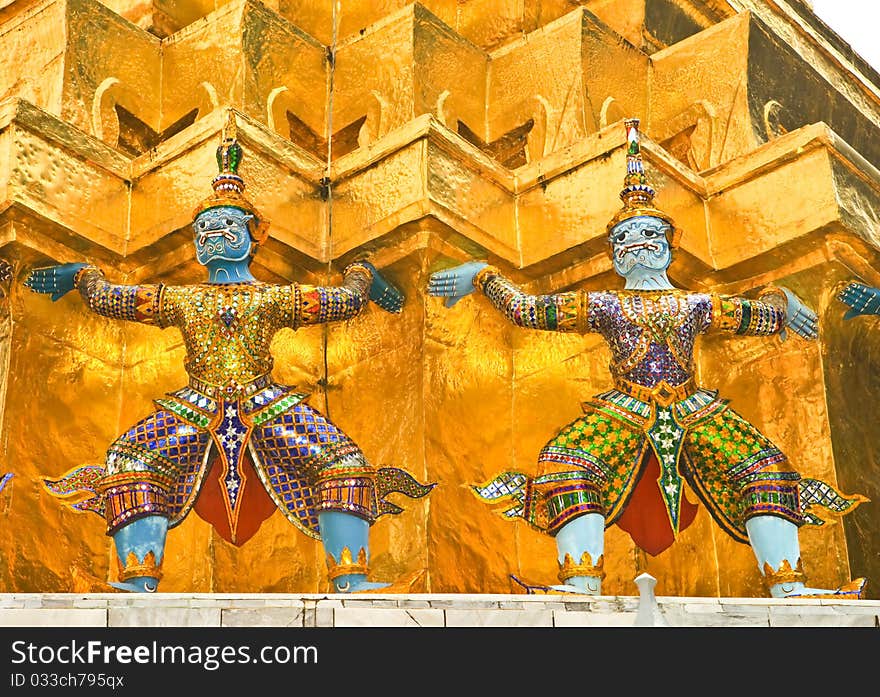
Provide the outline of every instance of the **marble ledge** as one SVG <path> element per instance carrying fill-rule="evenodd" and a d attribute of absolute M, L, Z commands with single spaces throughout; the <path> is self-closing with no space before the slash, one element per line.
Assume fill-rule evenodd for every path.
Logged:
<path fill-rule="evenodd" d="M 100 627 L 160 626 L 223 627 L 589 627 L 635 626 L 640 598 L 633 596 L 576 597 L 536 595 L 445 594 L 380 595 L 351 596 L 342 594 L 170 594 L 138 595 L 116 594 L 12 594 L 0 594 L 0 627 L 65 626 Z M 669 626 L 753 626 L 880 627 L 880 600 L 853 600 L 659 597 L 656 609 Z"/>

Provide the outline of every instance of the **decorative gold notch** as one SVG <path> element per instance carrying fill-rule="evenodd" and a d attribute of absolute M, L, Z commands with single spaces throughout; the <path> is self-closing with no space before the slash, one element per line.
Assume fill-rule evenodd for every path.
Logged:
<path fill-rule="evenodd" d="M 796 566 L 793 570 L 790 563 L 787 559 L 783 560 L 778 570 L 774 570 L 766 561 L 763 567 L 763 572 L 766 583 L 770 586 L 781 584 L 804 583 L 806 579 L 803 569 L 801 559 L 798 558 Z"/>
<path fill-rule="evenodd" d="M 368 573 L 366 549 L 361 546 L 356 563 L 353 559 L 352 552 L 348 547 L 343 547 L 338 564 L 331 553 L 327 555 L 328 576 L 331 581 L 342 576 L 354 574 L 361 574 L 365 575 Z"/>
<path fill-rule="evenodd" d="M 124 565 L 117 557 L 119 565 L 119 580 L 123 582 L 135 577 L 147 577 L 154 578 L 158 581 L 162 578 L 161 563 L 157 564 L 155 554 L 152 550 L 147 553 L 142 561 L 138 560 L 134 552 L 129 552 Z"/>
<path fill-rule="evenodd" d="M 574 577 L 584 576 L 591 577 L 598 577 L 600 580 L 605 578 L 604 565 L 604 554 L 600 555 L 595 565 L 593 565 L 592 557 L 588 552 L 584 552 L 579 563 L 575 563 L 571 555 L 566 553 L 563 561 L 560 565 L 560 570 L 558 576 L 559 580 L 563 583 Z"/>

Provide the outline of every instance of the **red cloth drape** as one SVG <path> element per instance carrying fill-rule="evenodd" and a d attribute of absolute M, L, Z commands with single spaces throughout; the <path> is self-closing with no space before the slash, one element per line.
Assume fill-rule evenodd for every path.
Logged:
<path fill-rule="evenodd" d="M 623 513 L 616 522 L 619 527 L 628 533 L 636 544 L 650 555 L 655 556 L 671 546 L 676 538 L 657 481 L 660 476 L 660 465 L 653 450 L 649 448 L 643 464 L 641 476 L 629 500 Z M 688 501 L 686 496 L 682 495 L 680 506 L 679 531 L 686 529 L 694 520 L 698 506 Z"/>

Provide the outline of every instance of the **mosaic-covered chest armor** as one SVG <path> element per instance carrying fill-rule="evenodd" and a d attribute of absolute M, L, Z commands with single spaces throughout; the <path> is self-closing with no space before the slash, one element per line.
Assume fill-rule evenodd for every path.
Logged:
<path fill-rule="evenodd" d="M 602 334 L 611 349 L 612 357 L 610 368 L 613 376 L 647 388 L 653 388 L 663 381 L 675 388 L 694 380 L 693 355 L 697 336 L 714 327 L 741 334 L 766 335 L 780 332 L 785 320 L 785 309 L 770 303 L 743 298 L 674 291 L 604 291 L 587 293 L 587 328 Z"/>
<path fill-rule="evenodd" d="M 269 351 L 272 338 L 279 329 L 345 319 L 355 316 L 367 302 L 371 277 L 369 271 L 354 266 L 347 274 L 344 285 L 339 287 L 315 287 L 296 284 L 275 285 L 259 282 L 228 284 L 204 284 L 180 286 L 147 285 L 123 286 L 106 283 L 100 270 L 90 266 L 83 270 L 77 280 L 79 290 L 93 311 L 104 316 L 153 324 L 163 327 L 174 326 L 181 331 L 186 349 L 185 369 L 191 378 L 218 387 L 240 387 L 271 372 L 273 361 Z"/>
<path fill-rule="evenodd" d="M 663 381 L 675 389 L 692 381 L 694 372 L 693 355 L 697 336 L 714 328 L 746 335 L 769 335 L 780 332 L 785 322 L 785 307 L 773 301 L 673 290 L 651 291 L 575 291 L 545 296 L 526 295 L 492 267 L 485 267 L 474 282 L 498 309 L 520 327 L 566 332 L 599 332 L 610 346 L 612 356 L 610 370 L 618 382 L 653 389 Z"/>
<path fill-rule="evenodd" d="M 202 285 L 164 288 L 160 295 L 160 324 L 177 326 L 183 337 L 187 355 L 183 365 L 191 377 L 214 385 L 225 386 L 231 383 L 244 384 L 270 372 L 273 364 L 269 349 L 272 338 L 280 328 L 295 326 L 296 311 L 293 300 L 299 289 L 292 286 L 277 286 L 258 283 L 225 285 Z"/>
<path fill-rule="evenodd" d="M 692 379 L 694 370 L 693 353 L 696 337 L 707 330 L 711 323 L 712 313 L 712 299 L 706 295 L 664 292 L 600 292 L 590 293 L 588 299 L 588 327 L 602 334 L 610 347 L 612 356 L 611 367 L 612 374 L 651 389 L 663 380 L 673 386 L 681 385 Z"/>

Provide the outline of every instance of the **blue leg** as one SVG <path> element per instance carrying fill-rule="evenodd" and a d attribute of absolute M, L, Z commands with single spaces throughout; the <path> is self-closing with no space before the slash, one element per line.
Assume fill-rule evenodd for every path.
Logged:
<path fill-rule="evenodd" d="M 751 518 L 745 523 L 751 545 L 761 570 L 768 582 L 771 596 L 775 598 L 822 595 L 850 596 L 859 597 L 864 586 L 864 579 L 859 579 L 837 590 L 812 588 L 805 585 L 805 578 L 801 567 L 798 528 L 794 523 L 775 516 L 764 515 Z"/>
<path fill-rule="evenodd" d="M 558 590 L 595 595 L 601 594 L 601 582 L 604 575 L 602 570 L 603 564 L 605 519 L 602 515 L 595 513 L 580 516 L 562 526 L 555 536 L 560 570 L 560 579 L 564 585 L 552 587 Z"/>
<path fill-rule="evenodd" d="M 161 575 L 161 568 L 168 525 L 168 520 L 163 516 L 148 516 L 134 521 L 116 531 L 113 537 L 120 568 L 120 581 L 109 584 L 116 588 L 132 592 L 156 592 Z"/>
<path fill-rule="evenodd" d="M 366 580 L 369 560 L 369 523 L 358 516 L 337 511 L 324 511 L 317 514 L 325 552 L 328 556 L 328 564 L 331 581 L 336 592 L 355 592 L 387 587 L 392 584 L 370 582 Z"/>

